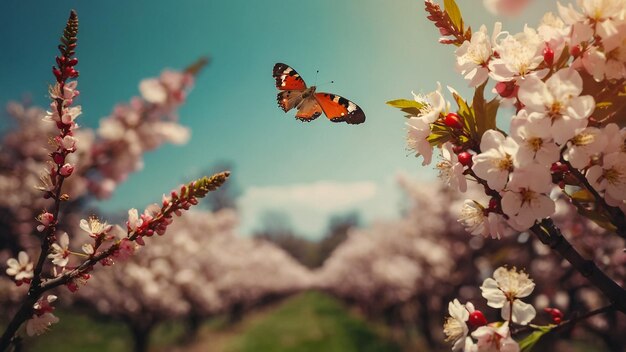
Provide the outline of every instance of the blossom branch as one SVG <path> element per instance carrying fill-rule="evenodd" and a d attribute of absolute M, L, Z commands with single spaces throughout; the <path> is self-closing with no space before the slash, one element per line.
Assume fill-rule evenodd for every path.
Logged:
<path fill-rule="evenodd" d="M 626 314 L 626 290 L 620 286 L 612 279 L 599 269 L 593 260 L 585 259 L 567 240 L 562 234 L 560 230 L 556 227 L 551 219 L 547 218 L 529 228 L 543 244 L 547 245 L 562 256 L 565 259 L 580 273 L 585 277 L 609 299 L 616 309 Z"/>
<path fill-rule="evenodd" d="M 597 191 L 580 171 L 572 166 L 569 162 L 561 158 L 560 162 L 568 166 L 568 170 L 593 196 L 595 200 L 605 211 L 609 215 L 611 223 L 616 227 L 615 232 L 621 237 L 626 239 L 626 219 L 623 213 L 619 208 L 608 205 L 604 198 Z"/>
<path fill-rule="evenodd" d="M 444 44 L 453 44 L 457 46 L 461 45 L 465 41 L 471 39 L 471 30 L 464 31 L 463 28 L 457 28 L 447 12 L 441 9 L 440 5 L 428 0 L 425 3 L 425 9 L 428 14 L 427 18 L 432 21 L 439 30 L 440 34 L 443 36 L 451 36 L 455 39 L 447 39 L 441 38 L 440 42 Z"/>
<path fill-rule="evenodd" d="M 199 198 L 205 197 L 208 193 L 217 189 L 225 183 L 230 174 L 227 170 L 209 177 L 204 177 L 181 187 L 180 193 L 172 192 L 171 198 L 165 198 L 159 212 L 137 229 L 129 229 L 126 238 L 117 241 L 105 250 L 98 253 L 94 253 L 86 260 L 72 270 L 68 271 L 57 277 L 46 281 L 40 285 L 32 286 L 27 296 L 22 303 L 18 311 L 7 327 L 0 341 L 0 351 L 4 351 L 11 343 L 20 325 L 32 316 L 34 310 L 33 306 L 44 292 L 62 285 L 67 284 L 80 276 L 90 272 L 98 262 L 102 262 L 116 254 L 123 240 L 139 242 L 143 236 L 150 236 L 155 233 L 163 235 L 168 225 L 172 223 L 172 216 L 181 214 L 183 210 L 187 210 L 193 205 L 197 204 Z"/>
<path fill-rule="evenodd" d="M 41 252 L 34 270 L 33 279 L 31 290 L 37 288 L 41 282 L 41 275 L 47 254 L 54 239 L 61 202 L 68 197 L 61 195 L 64 179 L 70 176 L 72 167 L 65 163 L 66 156 L 73 152 L 73 148 L 65 148 L 62 142 L 66 136 L 72 136 L 72 129 L 76 127 L 73 120 L 81 109 L 70 108 L 73 99 L 77 92 L 73 89 L 76 82 L 72 82 L 71 87 L 66 87 L 67 79 L 79 77 L 74 67 L 78 61 L 74 57 L 77 40 L 78 24 L 78 18 L 76 12 L 72 9 L 61 39 L 61 43 L 58 47 L 61 55 L 56 58 L 57 66 L 52 69 L 57 81 L 56 85 L 50 91 L 53 101 L 51 106 L 54 110 L 49 117 L 55 122 L 60 132 L 56 138 L 57 148 L 51 155 L 56 168 L 52 169 L 49 176 L 53 188 L 45 190 L 44 198 L 54 198 L 53 222 L 44 229 L 41 247 Z"/>

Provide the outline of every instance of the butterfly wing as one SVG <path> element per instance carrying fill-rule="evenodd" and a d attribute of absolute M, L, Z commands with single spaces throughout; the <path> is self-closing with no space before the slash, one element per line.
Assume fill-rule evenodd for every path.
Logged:
<path fill-rule="evenodd" d="M 345 98 L 331 93 L 315 93 L 315 99 L 319 104 L 326 115 L 332 122 L 345 122 L 349 124 L 359 124 L 365 122 L 365 114 L 359 106 Z"/>
<path fill-rule="evenodd" d="M 305 90 L 307 87 L 305 83 L 298 73 L 294 69 L 287 65 L 283 63 L 276 63 L 273 69 L 273 76 L 276 81 L 276 88 L 282 91 L 289 90 Z"/>
<path fill-rule="evenodd" d="M 302 121 L 309 122 L 315 119 L 320 116 L 322 112 L 322 108 L 313 95 L 309 95 L 308 97 L 302 100 L 298 107 L 298 111 L 295 116 L 298 119 Z"/>
<path fill-rule="evenodd" d="M 278 93 L 277 98 L 278 105 L 285 113 L 295 107 L 299 106 L 304 100 L 302 96 L 303 91 L 297 90 L 286 90 Z"/>

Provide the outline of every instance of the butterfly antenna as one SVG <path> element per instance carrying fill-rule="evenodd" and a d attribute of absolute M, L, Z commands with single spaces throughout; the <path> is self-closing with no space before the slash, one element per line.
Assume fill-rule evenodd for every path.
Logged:
<path fill-rule="evenodd" d="M 325 82 L 319 85 L 318 87 L 321 86 L 329 84 L 333 84 L 334 82 L 334 80 L 330 80 L 332 81 Z"/>
<path fill-rule="evenodd" d="M 319 70 L 316 70 L 315 83 L 314 85 L 317 86 L 317 82 L 319 74 Z"/>

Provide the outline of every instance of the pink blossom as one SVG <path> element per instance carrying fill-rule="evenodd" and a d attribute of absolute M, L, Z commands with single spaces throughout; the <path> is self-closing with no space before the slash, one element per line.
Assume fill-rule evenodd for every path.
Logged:
<path fill-rule="evenodd" d="M 59 174 L 65 177 L 66 177 L 70 176 L 73 172 L 74 171 L 74 167 L 72 164 L 68 163 L 65 164 L 60 167 L 59 172 Z"/>
<path fill-rule="evenodd" d="M 37 218 L 37 219 L 41 224 L 37 226 L 37 231 L 42 232 L 49 226 L 54 223 L 55 219 L 53 214 L 48 212 L 42 212 Z"/>

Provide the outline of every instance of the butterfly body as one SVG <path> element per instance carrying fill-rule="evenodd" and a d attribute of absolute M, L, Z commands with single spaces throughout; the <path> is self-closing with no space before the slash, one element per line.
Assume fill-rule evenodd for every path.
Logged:
<path fill-rule="evenodd" d="M 278 63 L 274 66 L 273 75 L 276 81 L 276 86 L 280 91 L 277 96 L 277 101 L 279 106 L 283 111 L 287 112 L 293 108 L 297 109 L 296 118 L 302 121 L 308 122 L 313 120 L 320 116 L 322 112 L 333 122 L 345 122 L 349 124 L 359 124 L 365 121 L 365 115 L 361 109 L 354 103 L 346 99 L 335 94 L 327 93 L 318 93 L 315 86 L 307 87 L 304 81 L 294 69 L 285 64 Z"/>

